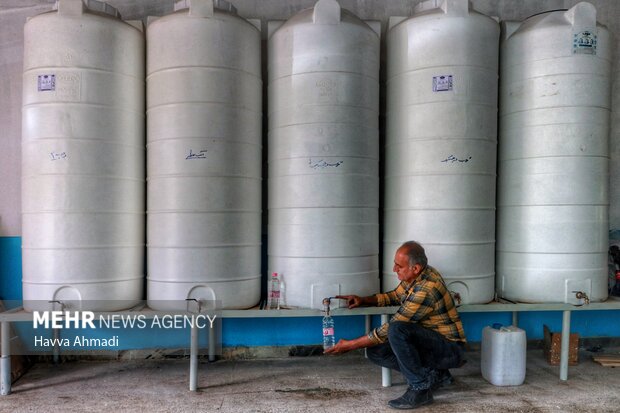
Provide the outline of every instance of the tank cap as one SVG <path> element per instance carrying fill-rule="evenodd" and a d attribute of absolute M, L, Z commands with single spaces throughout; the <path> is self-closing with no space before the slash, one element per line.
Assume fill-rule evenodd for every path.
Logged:
<path fill-rule="evenodd" d="M 566 19 L 574 26 L 579 28 L 585 27 L 596 28 L 596 23 L 597 13 L 596 8 L 592 4 L 584 2 L 580 2 L 565 12 Z"/>
<path fill-rule="evenodd" d="M 174 4 L 174 11 L 176 12 L 182 10 L 189 9 L 189 15 L 197 17 L 212 17 L 215 9 L 237 15 L 237 9 L 229 2 L 225 0 L 177 0 Z"/>
<path fill-rule="evenodd" d="M 339 4 L 336 0 L 320 0 L 314 5 L 313 16 L 313 22 L 317 24 L 339 24 L 341 20 L 341 8 Z"/>
<path fill-rule="evenodd" d="M 57 10 L 60 14 L 69 15 L 79 15 L 83 14 L 85 8 L 91 11 L 108 15 L 120 19 L 121 16 L 118 10 L 112 6 L 104 2 L 96 0 L 57 0 L 53 7 L 53 10 Z"/>

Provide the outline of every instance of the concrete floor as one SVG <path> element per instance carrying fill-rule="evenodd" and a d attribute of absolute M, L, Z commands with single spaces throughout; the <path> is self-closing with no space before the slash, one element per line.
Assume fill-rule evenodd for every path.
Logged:
<path fill-rule="evenodd" d="M 380 370 L 358 354 L 336 357 L 298 357 L 274 359 L 200 362 L 199 392 L 188 392 L 188 360 L 163 359 L 158 360 L 88 361 L 67 362 L 57 366 L 38 364 L 13 385 L 13 394 L 0 398 L 0 412 L 40 412 L 45 411 L 74 412 L 190 412 L 194 411 L 249 412 L 372 412 L 393 411 L 386 406 L 387 401 L 401 395 L 406 389 L 402 376 L 394 372 L 392 388 L 382 388 Z M 525 384 L 517 387 L 494 387 L 480 376 L 480 352 L 467 352 L 468 364 L 452 371 L 457 383 L 435 393 L 435 403 L 415 411 L 429 412 L 620 412 L 620 368 L 603 367 L 590 360 L 591 353 L 581 352 L 579 365 L 569 368 L 569 382 L 559 382 L 559 368 L 547 365 L 540 350 L 530 350 Z M 620 349 L 607 349 L 605 353 L 616 352 Z"/>

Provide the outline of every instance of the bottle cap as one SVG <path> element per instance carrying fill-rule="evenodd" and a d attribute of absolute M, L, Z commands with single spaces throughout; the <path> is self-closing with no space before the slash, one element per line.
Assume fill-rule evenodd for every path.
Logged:
<path fill-rule="evenodd" d="M 277 272 L 273 272 L 272 275 L 272 277 L 277 277 L 278 275 L 278 273 Z"/>
<path fill-rule="evenodd" d="M 616 280 L 620 280 L 620 270 L 618 270 L 617 272 L 616 270 L 615 276 Z"/>

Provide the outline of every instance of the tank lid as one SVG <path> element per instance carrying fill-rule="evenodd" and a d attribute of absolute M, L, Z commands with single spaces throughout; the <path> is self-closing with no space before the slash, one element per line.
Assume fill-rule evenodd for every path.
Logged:
<path fill-rule="evenodd" d="M 308 24 L 319 26 L 336 26 L 341 24 L 348 25 L 360 26 L 371 32 L 376 36 L 379 37 L 378 33 L 366 22 L 362 20 L 353 13 L 341 7 L 337 1 L 333 0 L 320 0 L 315 3 L 314 7 L 303 9 L 295 14 L 283 23 L 270 21 L 271 26 L 268 33 L 270 39 L 277 34 L 281 30 L 285 31 L 290 29 L 293 30 L 297 26 L 302 26 Z"/>
<path fill-rule="evenodd" d="M 338 2 L 334 0 L 320 0 L 314 5 L 313 16 L 313 22 L 317 24 L 339 24 L 341 20 L 341 8 Z"/>
<path fill-rule="evenodd" d="M 237 9 L 229 2 L 225 0 L 176 0 L 174 4 L 174 11 L 176 12 L 182 10 L 189 9 L 189 14 L 198 17 L 212 17 L 215 9 L 237 15 Z"/>
<path fill-rule="evenodd" d="M 85 7 L 90 11 L 107 15 L 120 19 L 121 16 L 118 10 L 112 6 L 104 2 L 97 0 L 57 0 L 53 7 L 53 10 L 57 10 L 60 14 L 71 15 L 82 15 Z"/>

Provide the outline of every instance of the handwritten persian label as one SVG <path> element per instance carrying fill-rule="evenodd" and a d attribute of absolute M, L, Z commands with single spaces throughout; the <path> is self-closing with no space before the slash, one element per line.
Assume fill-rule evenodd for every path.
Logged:
<path fill-rule="evenodd" d="M 310 168 L 315 169 L 336 168 L 343 164 L 344 161 L 340 160 L 333 163 L 328 162 L 323 159 L 318 160 L 314 160 L 311 158 L 308 159 L 308 164 Z"/>
<path fill-rule="evenodd" d="M 596 54 L 597 40 L 597 36 L 593 30 L 585 30 L 573 34 L 573 54 L 587 54 L 594 55 Z"/>
<path fill-rule="evenodd" d="M 49 155 L 51 160 L 54 161 L 64 159 L 68 158 L 66 152 L 58 152 L 60 153 L 54 152 L 50 152 Z"/>
<path fill-rule="evenodd" d="M 189 152 L 185 159 L 187 160 L 198 159 L 206 159 L 206 156 L 207 150 L 199 150 L 201 151 L 195 153 L 192 149 L 189 149 Z"/>
<path fill-rule="evenodd" d="M 454 162 L 460 163 L 464 163 L 469 162 L 472 158 L 471 156 L 461 159 L 453 155 L 450 155 L 445 159 L 440 162 L 449 163 L 456 163 Z"/>
<path fill-rule="evenodd" d="M 451 91 L 453 88 L 453 75 L 442 75 L 438 76 L 433 76 L 433 92 Z"/>
<path fill-rule="evenodd" d="M 54 91 L 56 87 L 56 77 L 53 73 L 48 75 L 38 75 L 38 90 L 39 92 L 44 91 Z"/>

